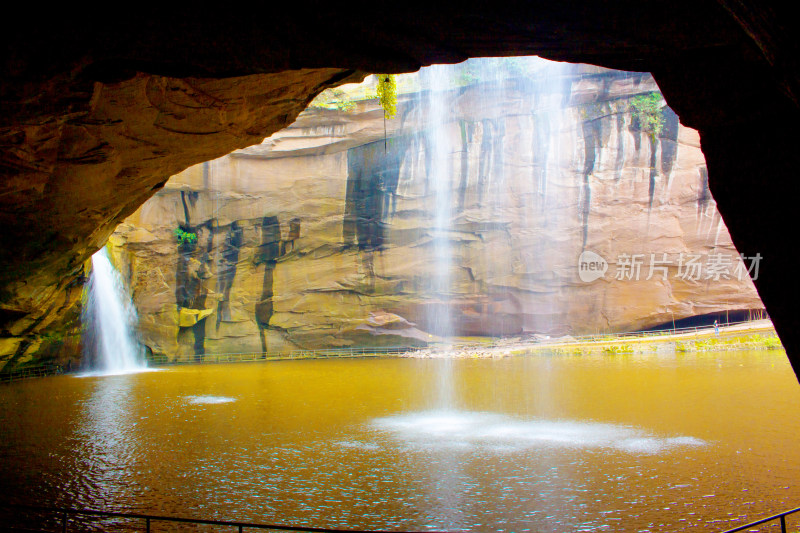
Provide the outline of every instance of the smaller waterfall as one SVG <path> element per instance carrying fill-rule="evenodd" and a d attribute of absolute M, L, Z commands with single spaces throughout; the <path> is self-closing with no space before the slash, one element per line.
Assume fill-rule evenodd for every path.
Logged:
<path fill-rule="evenodd" d="M 135 328 L 138 318 L 135 308 L 119 274 L 112 264 L 105 247 L 92 255 L 92 269 L 82 316 L 84 331 L 84 361 L 91 375 L 113 375 L 147 371 L 142 347 L 135 337 Z"/>

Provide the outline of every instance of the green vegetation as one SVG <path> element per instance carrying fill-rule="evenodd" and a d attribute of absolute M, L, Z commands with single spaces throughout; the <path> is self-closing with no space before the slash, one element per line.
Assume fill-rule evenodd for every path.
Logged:
<path fill-rule="evenodd" d="M 63 342 L 65 336 L 64 332 L 60 331 L 50 331 L 40 334 L 39 338 L 42 342 L 53 343 L 58 343 Z"/>
<path fill-rule="evenodd" d="M 390 119 L 396 117 L 397 95 L 397 85 L 396 76 L 391 74 L 378 74 L 377 96 L 381 106 L 384 110 L 384 114 L 385 118 Z"/>
<path fill-rule="evenodd" d="M 782 346 L 778 337 L 774 335 L 749 334 L 745 335 L 725 337 L 714 337 L 684 342 L 686 343 L 677 342 L 675 346 L 676 351 L 684 352 L 703 351 L 717 351 L 747 349 L 781 349 Z"/>
<path fill-rule="evenodd" d="M 313 100 L 309 107 L 319 109 L 331 109 L 346 112 L 354 110 L 356 106 L 354 99 L 346 92 L 340 88 L 332 88 L 324 91 Z"/>
<path fill-rule="evenodd" d="M 468 61 L 466 61 L 458 65 L 457 64 L 458 69 L 454 81 L 454 86 L 459 87 L 470 85 L 479 81 L 479 77 L 475 63 Z"/>
<path fill-rule="evenodd" d="M 701 337 L 676 339 L 662 338 L 657 335 L 650 337 L 641 337 L 633 339 L 611 335 L 599 336 L 589 341 L 552 345 L 545 344 L 539 345 L 534 344 L 526 348 L 528 353 L 545 352 L 560 355 L 579 355 L 602 354 L 607 355 L 630 354 L 646 354 L 672 350 L 678 354 L 712 351 L 759 350 L 777 350 L 782 348 L 779 338 L 773 333 L 768 332 L 764 334 L 743 332 L 739 334 L 718 336 L 706 335 Z"/>
<path fill-rule="evenodd" d="M 709 339 L 695 341 L 695 346 L 698 350 L 711 349 L 715 348 L 720 344 L 718 339 L 714 338 L 707 338 Z"/>
<path fill-rule="evenodd" d="M 602 348 L 603 353 L 612 355 L 624 353 L 633 353 L 634 351 L 633 346 L 629 344 L 614 344 Z"/>
<path fill-rule="evenodd" d="M 662 109 L 663 98 L 659 92 L 651 92 L 634 97 L 631 101 L 631 111 L 634 120 L 638 122 L 640 129 L 654 138 L 660 134 L 664 125 L 664 119 Z"/>
<path fill-rule="evenodd" d="M 177 239 L 179 244 L 190 244 L 196 242 L 198 234 L 184 231 L 182 228 L 176 228 L 173 232 Z"/>
<path fill-rule="evenodd" d="M 384 74 L 376 74 L 377 86 L 373 89 L 368 81 L 357 84 L 346 84 L 342 86 L 325 90 L 312 101 L 308 108 L 335 110 L 345 112 L 356 110 L 356 101 L 378 99 L 386 118 L 392 118 L 396 115 L 397 97 L 400 92 L 414 92 L 419 90 L 415 74 L 404 75 Z"/>
<path fill-rule="evenodd" d="M 783 347 L 780 340 L 776 335 L 771 337 L 766 337 L 762 342 L 763 346 L 768 349 L 782 349 Z"/>

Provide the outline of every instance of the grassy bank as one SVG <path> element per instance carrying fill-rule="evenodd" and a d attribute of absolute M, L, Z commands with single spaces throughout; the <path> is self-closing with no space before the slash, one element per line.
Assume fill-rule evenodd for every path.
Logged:
<path fill-rule="evenodd" d="M 783 348 L 775 331 L 771 324 L 755 323 L 721 328 L 717 333 L 713 327 L 699 329 L 686 333 L 655 332 L 651 335 L 640 333 L 633 336 L 628 334 L 610 335 L 585 339 L 575 339 L 559 340 L 531 345 L 521 350 L 514 350 L 515 353 L 551 353 L 577 355 L 600 354 L 641 354 L 673 351 L 677 353 L 685 353 L 711 351 L 748 350 L 782 350 Z"/>

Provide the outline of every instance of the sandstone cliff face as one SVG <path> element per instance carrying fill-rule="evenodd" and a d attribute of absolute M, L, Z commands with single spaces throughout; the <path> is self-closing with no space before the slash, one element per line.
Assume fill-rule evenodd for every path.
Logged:
<path fill-rule="evenodd" d="M 373 101 L 359 102 L 353 112 L 308 109 L 294 124 L 258 145 L 192 168 L 171 178 L 165 187 L 123 223 L 111 238 L 113 253 L 129 280 L 140 316 L 143 341 L 160 354 L 289 350 L 298 347 L 421 343 L 445 332 L 438 317 L 447 316 L 459 335 L 553 334 L 635 329 L 714 311 L 762 307 L 750 279 L 679 276 L 680 259 L 698 255 L 705 264 L 713 254 L 738 257 L 710 196 L 697 133 L 678 125 L 677 117 L 667 108 L 665 127 L 656 139 L 643 132 L 629 110 L 632 97 L 658 89 L 650 77 L 586 67 L 563 68 L 546 84 L 524 79 L 477 83 L 446 93 L 447 121 L 433 126 L 426 120 L 430 110 L 426 91 L 401 97 L 399 118 L 386 122 L 388 141 L 384 141 L 382 112 Z M 437 193 L 433 172 L 436 146 L 450 147 L 442 161 L 449 199 L 446 226 L 437 221 Z M 609 262 L 606 276 L 588 283 L 579 278 L 578 257 L 588 249 Z M 625 255 L 643 254 L 639 280 L 626 279 Z M 667 268 L 645 279 L 654 256 Z M 174 230 L 195 234 L 196 240 L 179 243 Z M 438 248 L 444 243 L 451 261 L 443 262 Z M 447 286 L 433 286 L 443 275 Z"/>
<path fill-rule="evenodd" d="M 77 352 L 80 285 L 85 278 L 83 263 L 105 242 L 114 228 L 165 183 L 169 176 L 210 154 L 216 157 L 257 142 L 290 122 L 309 102 L 313 94 L 353 73 L 336 69 L 308 69 L 275 74 L 263 74 L 224 79 L 189 78 L 183 79 L 141 74 L 120 82 L 86 83 L 79 94 L 61 94 L 64 99 L 84 97 L 91 99 L 64 117 L 54 118 L 43 114 L 30 116 L 28 107 L 15 107 L 9 112 L 21 114 L 20 122 L 2 132 L 4 179 L 0 181 L 0 264 L 0 370 L 28 361 L 53 336 L 71 338 L 63 348 L 62 361 Z M 38 354 L 38 359 L 48 359 L 47 354 Z"/>

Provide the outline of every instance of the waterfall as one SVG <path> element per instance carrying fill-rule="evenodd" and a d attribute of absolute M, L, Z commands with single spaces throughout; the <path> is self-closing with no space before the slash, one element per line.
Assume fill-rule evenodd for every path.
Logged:
<path fill-rule="evenodd" d="M 454 334 L 451 306 L 451 272 L 454 260 L 450 242 L 452 229 L 451 205 L 452 201 L 452 160 L 453 148 L 447 129 L 451 119 L 450 101 L 448 91 L 451 87 L 450 67 L 445 65 L 434 65 L 424 69 L 422 73 L 427 86 L 424 123 L 426 159 L 426 172 L 427 182 L 433 204 L 433 229 L 432 233 L 434 269 L 432 280 L 432 294 L 441 304 L 431 308 L 434 314 L 429 321 L 437 335 L 449 340 Z"/>
<path fill-rule="evenodd" d="M 588 208 L 589 192 L 582 174 L 580 183 L 575 182 L 584 155 L 569 143 L 580 139 L 582 117 L 568 106 L 574 67 L 533 57 L 516 59 L 492 58 L 471 59 L 458 65 L 433 65 L 419 70 L 420 93 L 410 113 L 424 147 L 424 174 L 419 167 L 408 168 L 409 174 L 424 175 L 427 215 L 429 220 L 428 301 L 425 323 L 429 331 L 448 342 L 465 331 L 465 313 L 483 312 L 489 328 L 501 335 L 523 331 L 551 331 L 563 306 L 555 273 L 577 252 L 563 242 L 575 227 L 576 203 Z M 518 310 L 503 311 L 521 305 L 509 287 L 516 284 L 535 296 L 537 305 L 521 320 Z M 586 234 L 587 216 L 582 210 L 579 215 Z M 581 199 L 572 198 L 580 189 Z"/>
<path fill-rule="evenodd" d="M 119 274 L 112 264 L 105 247 L 92 255 L 92 270 L 88 286 L 87 296 L 82 316 L 84 331 L 84 359 L 90 375 L 112 375 L 132 373 L 147 370 L 144 360 L 143 348 L 136 338 L 135 329 L 138 318 L 134 305 Z"/>
<path fill-rule="evenodd" d="M 424 135 L 426 188 L 431 203 L 432 225 L 432 247 L 433 271 L 431 277 L 431 294 L 438 304 L 428 307 L 428 322 L 432 330 L 449 345 L 455 332 L 452 316 L 452 303 L 451 272 L 456 259 L 451 244 L 453 227 L 452 212 L 453 165 L 452 159 L 454 151 L 448 128 L 451 124 L 452 110 L 450 106 L 451 68 L 446 65 L 432 65 L 421 70 L 420 75 L 425 89 L 422 105 L 421 129 Z M 448 357 L 438 361 L 437 407 L 441 409 L 449 409 L 453 407 L 452 363 Z"/>

